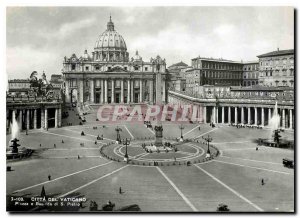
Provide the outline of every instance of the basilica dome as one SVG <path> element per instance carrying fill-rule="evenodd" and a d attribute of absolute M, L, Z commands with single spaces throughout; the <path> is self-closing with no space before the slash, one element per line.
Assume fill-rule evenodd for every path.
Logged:
<path fill-rule="evenodd" d="M 93 55 L 94 56 L 94 60 L 108 62 L 128 62 L 129 60 L 129 54 L 128 54 L 126 45 L 125 41 L 121 35 L 114 29 L 114 24 L 112 21 L 111 16 L 110 19 L 108 23 L 107 24 L 107 28 L 99 37 L 95 44 Z"/>
<path fill-rule="evenodd" d="M 113 48 L 116 50 L 127 50 L 125 41 L 121 35 L 114 29 L 114 24 L 110 17 L 110 21 L 107 24 L 107 30 L 102 33 L 99 37 L 95 44 L 95 49 L 109 48 Z"/>

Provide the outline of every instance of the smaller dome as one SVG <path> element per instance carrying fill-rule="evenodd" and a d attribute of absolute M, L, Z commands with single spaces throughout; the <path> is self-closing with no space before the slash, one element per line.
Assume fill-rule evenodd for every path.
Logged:
<path fill-rule="evenodd" d="M 142 57 L 138 54 L 138 51 L 136 51 L 136 53 L 134 57 L 132 58 L 134 62 L 135 61 L 142 61 Z"/>

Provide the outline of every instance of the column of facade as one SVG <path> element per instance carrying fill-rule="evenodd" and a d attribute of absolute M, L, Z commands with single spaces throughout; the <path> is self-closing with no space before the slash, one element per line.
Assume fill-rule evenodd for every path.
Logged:
<path fill-rule="evenodd" d="M 203 110 L 204 108 L 203 113 L 203 122 L 206 123 L 207 123 L 206 116 L 207 112 L 207 108 L 205 105 L 204 107 Z"/>
<path fill-rule="evenodd" d="M 106 105 L 108 102 L 108 90 L 107 83 L 107 79 L 105 79 L 104 84 L 104 97 L 105 99 L 104 100 Z"/>
<path fill-rule="evenodd" d="M 144 80 L 140 79 L 140 84 L 139 82 L 140 90 L 140 96 L 139 94 L 140 99 L 139 97 L 139 102 L 143 102 L 143 81 Z"/>
<path fill-rule="evenodd" d="M 45 114 L 44 115 L 45 117 L 44 126 L 45 124 L 44 128 L 47 129 L 48 129 L 48 110 L 49 109 L 45 108 Z"/>
<path fill-rule="evenodd" d="M 90 81 L 90 102 L 93 103 L 94 103 L 94 81 L 92 78 Z"/>
<path fill-rule="evenodd" d="M 238 122 L 238 118 L 237 120 L 238 116 L 238 111 L 236 106 L 235 109 L 235 124 L 239 123 Z"/>
<path fill-rule="evenodd" d="M 19 124 L 19 128 L 22 132 L 22 126 L 23 122 L 21 121 L 23 121 L 22 117 L 23 119 L 23 112 L 21 109 L 19 112 L 19 119 L 18 117 L 19 121 L 18 120 Z"/>
<path fill-rule="evenodd" d="M 258 119 L 257 114 L 257 107 L 254 107 L 255 112 L 255 116 L 254 125 L 257 125 L 257 117 Z"/>
<path fill-rule="evenodd" d="M 289 116 L 290 122 L 289 128 L 291 128 L 292 130 L 293 126 L 293 122 L 292 109 L 289 110 L 289 114 L 290 118 Z"/>
<path fill-rule="evenodd" d="M 251 107 L 248 107 L 248 125 L 252 124 L 251 123 Z"/>
<path fill-rule="evenodd" d="M 131 102 L 134 102 L 134 84 L 133 80 L 129 81 L 131 82 Z"/>
<path fill-rule="evenodd" d="M 70 93 L 69 86 L 69 80 L 66 80 L 65 83 L 65 95 L 66 99 L 65 97 L 65 102 L 70 103 L 70 95 L 69 91 Z"/>
<path fill-rule="evenodd" d="M 79 102 L 82 103 L 83 103 L 84 97 L 84 91 L 83 86 L 84 84 L 83 79 L 79 79 Z"/>
<path fill-rule="evenodd" d="M 26 129 L 29 130 L 30 128 L 30 111 L 31 110 L 27 109 L 26 118 Z"/>
<path fill-rule="evenodd" d="M 58 108 L 55 108 L 55 128 L 59 127 L 58 126 Z"/>
<path fill-rule="evenodd" d="M 12 110 L 12 124 L 16 119 L 16 110 Z"/>
<path fill-rule="evenodd" d="M 100 81 L 101 94 L 100 97 L 100 103 L 102 103 L 103 105 L 104 101 L 104 90 L 105 92 L 104 87 L 104 82 L 102 78 Z"/>
<path fill-rule="evenodd" d="M 42 108 L 41 110 L 41 128 L 42 130 L 45 126 L 45 112 Z"/>
<path fill-rule="evenodd" d="M 285 124 L 285 110 L 283 107 L 282 112 L 282 126 L 284 129 L 286 125 Z"/>
<path fill-rule="evenodd" d="M 264 109 L 262 106 L 261 111 L 262 114 L 261 115 L 261 125 L 264 126 L 265 118 Z"/>
<path fill-rule="evenodd" d="M 149 99 L 152 104 L 153 102 L 153 97 L 154 93 L 153 84 L 153 80 L 149 80 L 149 84 L 150 94 L 149 92 L 150 98 Z"/>
<path fill-rule="evenodd" d="M 162 102 L 166 102 L 166 98 L 165 100 L 166 96 L 166 84 L 164 79 L 162 82 L 163 88 L 162 86 L 163 91 L 162 98 Z"/>
<path fill-rule="evenodd" d="M 115 97 L 114 99 L 115 95 L 115 92 L 114 81 L 112 78 L 111 83 L 111 103 L 114 103 L 115 101 Z"/>
<path fill-rule="evenodd" d="M 244 124 L 244 107 L 241 107 L 241 124 Z"/>
<path fill-rule="evenodd" d="M 231 107 L 229 105 L 228 110 L 228 122 L 230 125 L 231 121 Z"/>
<path fill-rule="evenodd" d="M 130 80 L 127 80 L 127 87 L 128 85 L 127 90 L 127 102 L 129 105 L 130 101 L 130 98 L 131 100 L 130 95 Z"/>
<path fill-rule="evenodd" d="M 124 103 L 124 81 L 125 80 L 121 79 L 121 98 L 120 102 L 123 103 Z"/>

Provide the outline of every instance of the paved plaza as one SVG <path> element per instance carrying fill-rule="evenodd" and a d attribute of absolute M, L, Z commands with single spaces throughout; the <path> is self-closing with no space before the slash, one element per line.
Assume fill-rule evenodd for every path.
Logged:
<path fill-rule="evenodd" d="M 40 196 L 43 185 L 48 196 L 59 197 L 82 196 L 88 200 L 75 210 L 89 212 L 89 201 L 96 201 L 100 207 L 109 200 L 119 208 L 129 205 L 137 204 L 143 212 L 164 211 L 172 212 L 179 211 L 187 211 L 214 212 L 220 203 L 227 204 L 231 212 L 260 212 L 264 211 L 279 212 L 294 212 L 294 170 L 282 166 L 282 158 L 294 159 L 294 150 L 261 146 L 256 150 L 258 138 L 265 138 L 271 135 L 271 131 L 267 129 L 252 129 L 231 127 L 226 125 L 217 125 L 214 129 L 207 124 L 184 124 L 183 139 L 200 139 L 182 145 L 176 155 L 178 164 L 182 159 L 182 165 L 165 164 L 173 162 L 175 154 L 172 150 L 165 154 L 146 153 L 141 147 L 142 141 L 151 141 L 155 133 L 142 124 L 122 123 L 104 126 L 95 120 L 95 112 L 86 116 L 87 122 L 83 125 L 76 125 L 44 130 L 32 130 L 26 135 L 23 131 L 19 136 L 21 145 L 35 150 L 32 157 L 21 160 L 7 161 L 7 165 L 12 166 L 12 171 L 7 172 L 7 196 Z M 119 155 L 121 161 L 125 151 L 124 145 L 115 145 L 116 135 L 115 129 L 117 125 L 122 129 L 120 133 L 121 139 L 127 138 L 132 140 L 128 149 L 128 155 L 137 163 L 141 161 L 139 165 L 116 160 Z M 203 162 L 196 162 L 204 159 L 207 149 L 207 145 L 202 143 L 202 136 L 212 136 L 212 144 L 219 152 L 219 156 Z M 180 135 L 180 130 L 178 124 L 167 123 L 163 125 L 165 139 L 177 139 Z M 108 148 L 117 148 L 109 150 L 112 160 L 104 157 L 100 154 L 100 148 L 108 144 Z M 282 134 L 283 138 L 291 139 L 295 136 L 293 130 L 287 130 Z M 164 164 L 153 167 L 152 159 Z M 98 135 L 103 135 L 103 140 L 96 140 Z M 7 135 L 7 146 L 12 136 Z M 191 166 L 186 165 L 187 160 L 191 160 Z M 142 165 L 142 161 L 148 161 L 150 165 L 146 164 Z M 118 193 L 121 186 L 122 194 Z M 51 174 L 51 181 L 47 178 Z M 263 178 L 265 185 L 261 184 Z M 85 135 L 81 136 L 83 130 Z"/>

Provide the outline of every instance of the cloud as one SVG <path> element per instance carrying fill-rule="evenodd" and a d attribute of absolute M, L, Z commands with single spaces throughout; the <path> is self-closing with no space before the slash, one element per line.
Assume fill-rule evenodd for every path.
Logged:
<path fill-rule="evenodd" d="M 24 47 L 8 47 L 6 50 L 6 64 L 7 68 L 6 69 L 8 74 L 8 78 L 28 78 L 31 72 L 35 70 L 40 74 L 41 74 L 43 70 L 47 71 L 53 64 L 57 63 L 57 58 L 56 54 L 45 50 L 39 50 L 26 46 Z M 47 72 L 48 76 L 53 73 L 58 73 L 56 72 Z"/>
<path fill-rule="evenodd" d="M 231 24 L 223 24 L 219 26 L 214 29 L 213 32 L 219 36 L 222 37 L 226 36 L 231 35 L 235 32 L 235 26 Z"/>

